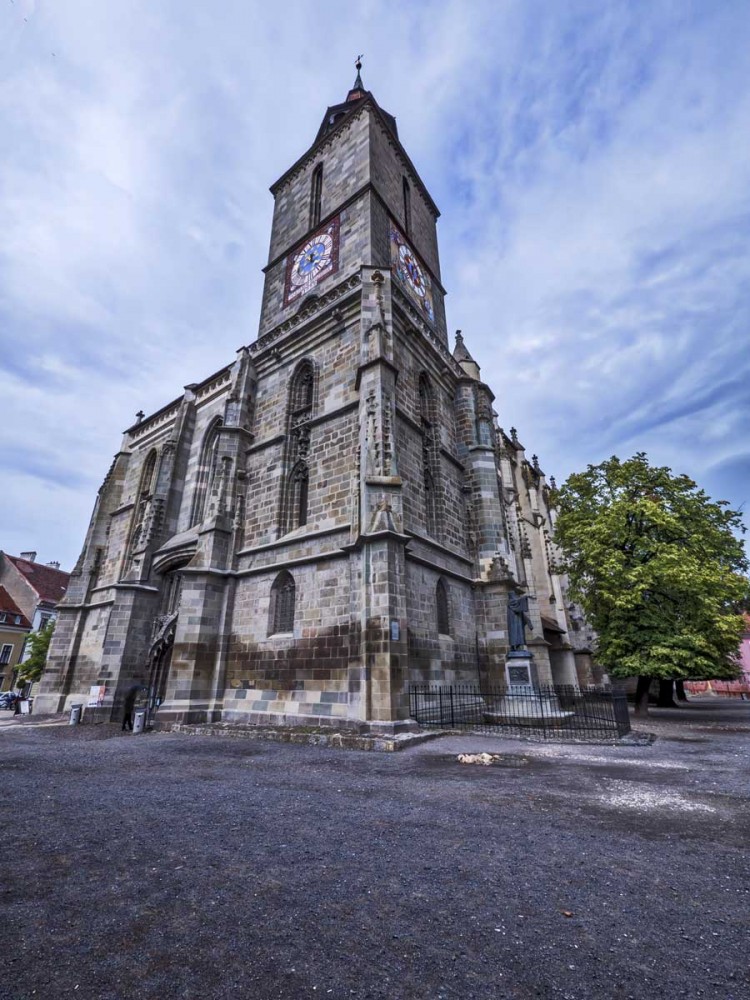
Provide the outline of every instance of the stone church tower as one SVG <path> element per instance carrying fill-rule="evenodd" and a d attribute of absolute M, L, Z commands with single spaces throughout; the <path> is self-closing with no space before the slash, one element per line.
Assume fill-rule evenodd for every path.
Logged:
<path fill-rule="evenodd" d="M 36 700 L 38 711 L 58 711 L 88 695 L 90 685 L 104 685 L 103 715 L 116 711 L 133 683 L 148 685 L 162 719 L 391 725 L 408 719 L 410 682 L 504 683 L 507 646 L 507 600 L 511 588 L 529 594 L 529 644 L 539 683 L 588 681 L 586 648 L 576 650 L 551 537 L 550 491 L 535 456 L 529 463 L 514 430 L 507 435 L 497 426 L 492 394 L 459 333 L 449 350 L 436 230 L 438 210 L 399 139 L 396 122 L 363 87 L 359 74 L 345 101 L 328 108 L 312 145 L 271 188 L 275 204 L 258 337 L 229 364 L 127 430 L 98 496 L 85 544 L 60 611 L 49 664 Z"/>

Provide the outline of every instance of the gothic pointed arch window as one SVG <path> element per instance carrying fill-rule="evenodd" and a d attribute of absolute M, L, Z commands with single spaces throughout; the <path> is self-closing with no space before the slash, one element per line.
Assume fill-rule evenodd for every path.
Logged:
<path fill-rule="evenodd" d="M 441 577 L 437 583 L 435 596 L 436 604 L 437 630 L 440 635 L 451 635 L 450 616 L 450 610 L 447 589 L 444 581 Z"/>
<path fill-rule="evenodd" d="M 411 226 L 411 194 L 410 185 L 408 179 L 404 176 L 402 180 L 403 213 L 404 219 L 404 228 L 406 237 L 410 236 Z"/>
<path fill-rule="evenodd" d="M 323 163 L 319 163 L 312 172 L 311 187 L 310 220 L 310 227 L 316 226 L 320 223 L 322 210 L 323 167 Z"/>
<path fill-rule="evenodd" d="M 420 374 L 418 386 L 422 456 L 422 471 L 425 523 L 428 534 L 435 536 L 439 530 L 439 520 L 440 498 L 438 432 L 437 433 L 435 395 L 428 375 L 424 372 Z"/>
<path fill-rule="evenodd" d="M 156 486 L 157 471 L 156 467 L 157 461 L 157 449 L 152 449 L 147 455 L 142 467 L 136 501 L 133 528 L 130 547 L 132 552 L 146 542 L 152 505 L 152 501 Z"/>
<path fill-rule="evenodd" d="M 284 569 L 277 576 L 272 586 L 269 614 L 269 622 L 268 635 L 293 632 L 294 628 L 295 608 L 295 584 L 292 575 Z"/>
<path fill-rule="evenodd" d="M 308 512 L 308 485 L 309 473 L 306 463 L 302 461 L 298 461 L 293 468 L 288 478 L 286 505 L 288 517 L 287 530 L 289 531 L 307 524 Z"/>
<path fill-rule="evenodd" d="M 290 416 L 299 418 L 308 415 L 312 409 L 315 391 L 315 369 L 313 363 L 309 358 L 305 358 L 296 366 L 290 385 L 289 404 Z"/>
<path fill-rule="evenodd" d="M 221 417 L 217 417 L 209 426 L 204 436 L 200 456 L 191 516 L 191 526 L 202 523 L 207 515 L 211 490 L 219 468 L 220 462 L 219 448 L 222 423 Z"/>
<path fill-rule="evenodd" d="M 310 473 L 309 462 L 311 427 L 310 423 L 315 402 L 317 377 L 315 367 L 311 359 L 305 358 L 297 365 L 290 382 L 288 402 L 284 465 L 286 469 L 281 497 L 280 514 L 280 533 L 285 534 L 307 524 Z"/>

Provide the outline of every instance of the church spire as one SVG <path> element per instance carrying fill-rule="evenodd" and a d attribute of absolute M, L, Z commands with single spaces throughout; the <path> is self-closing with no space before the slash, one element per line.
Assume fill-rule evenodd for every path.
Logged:
<path fill-rule="evenodd" d="M 361 78 L 362 56 L 360 53 L 355 62 L 355 66 L 357 70 L 357 73 L 355 81 L 347 96 L 346 102 L 358 100 L 365 95 L 366 91 Z"/>

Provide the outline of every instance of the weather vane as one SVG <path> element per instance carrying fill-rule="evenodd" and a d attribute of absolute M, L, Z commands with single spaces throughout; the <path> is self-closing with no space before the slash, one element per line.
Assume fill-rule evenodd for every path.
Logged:
<path fill-rule="evenodd" d="M 358 72 L 361 70 L 362 66 L 362 62 L 363 54 L 359 54 L 361 55 L 358 55 L 355 62 L 355 66 Z"/>

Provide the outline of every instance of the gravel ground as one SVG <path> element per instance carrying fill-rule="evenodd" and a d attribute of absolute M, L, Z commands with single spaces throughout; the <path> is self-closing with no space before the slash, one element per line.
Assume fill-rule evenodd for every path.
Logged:
<path fill-rule="evenodd" d="M 4 847 L 0 883 L 0 996 L 12 998 L 367 998 L 389 1000 L 420 998 L 715 998 L 745 1000 L 750 997 L 750 925 L 748 748 L 750 704 L 694 705 L 686 713 L 655 713 L 641 725 L 660 736 L 651 747 L 566 746 L 453 735 L 391 755 L 172 734 L 122 735 L 111 726 L 70 727 L 0 719 L 0 766 L 3 782 L 0 840 Z M 459 764 L 459 752 L 499 754 L 491 766 Z"/>

